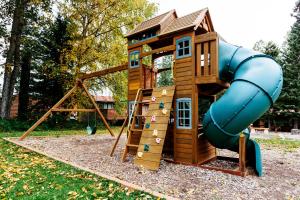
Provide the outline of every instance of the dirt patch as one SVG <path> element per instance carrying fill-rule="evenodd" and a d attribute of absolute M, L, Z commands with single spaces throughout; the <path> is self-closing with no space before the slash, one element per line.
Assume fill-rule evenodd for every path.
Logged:
<path fill-rule="evenodd" d="M 125 138 L 122 137 L 113 157 L 108 156 L 115 139 L 107 135 L 97 135 L 93 136 L 72 136 L 40 138 L 28 138 L 23 141 L 16 141 L 16 142 L 44 152 L 52 156 L 120 179 L 129 182 L 145 187 L 149 189 L 182 199 L 293 199 L 300 198 L 300 149 L 289 153 L 279 149 L 267 149 L 262 146 L 262 150 L 264 173 L 262 177 L 258 177 L 254 175 L 250 175 L 244 178 L 232 175 L 191 166 L 180 165 L 161 161 L 160 169 L 156 172 L 149 171 L 140 169 L 134 165 L 131 158 L 125 163 L 121 162 L 122 151 L 125 143 Z M 232 152 L 220 151 L 222 155 L 231 154 L 235 156 Z"/>

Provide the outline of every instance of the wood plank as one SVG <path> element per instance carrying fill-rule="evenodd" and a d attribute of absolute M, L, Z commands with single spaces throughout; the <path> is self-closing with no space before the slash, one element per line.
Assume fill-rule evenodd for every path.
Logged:
<path fill-rule="evenodd" d="M 166 137 L 164 132 L 166 131 L 158 130 L 157 131 L 158 133 L 156 137 L 154 135 L 153 137 L 153 130 L 143 130 L 143 137 L 148 138 L 154 138 L 158 137 L 159 138 L 164 138 Z"/>
<path fill-rule="evenodd" d="M 180 91 L 178 90 L 192 90 L 193 89 L 193 85 L 188 85 L 180 86 L 182 85 L 178 86 L 177 85 L 176 90 Z"/>
<path fill-rule="evenodd" d="M 180 158 L 192 159 L 192 153 L 187 153 L 178 152 L 177 151 L 176 156 Z"/>
<path fill-rule="evenodd" d="M 180 134 L 176 133 L 176 139 L 192 139 L 192 134 L 191 133 L 189 134 Z"/>
<path fill-rule="evenodd" d="M 196 47 L 196 76 L 200 76 L 201 74 L 201 44 L 197 44 Z"/>
<path fill-rule="evenodd" d="M 175 69 L 177 73 L 177 70 L 184 68 L 191 68 L 192 66 L 191 67 L 192 62 L 190 61 L 186 62 L 176 63 L 174 65 L 174 69 Z"/>
<path fill-rule="evenodd" d="M 192 154 L 192 150 L 190 147 L 189 149 L 185 148 L 176 148 L 175 151 L 179 153 L 188 153 Z"/>
<path fill-rule="evenodd" d="M 176 68 L 176 73 L 180 73 L 192 70 L 192 66 L 190 65 L 185 67 L 180 68 Z M 175 77 L 175 76 L 174 75 L 174 77 Z"/>
<path fill-rule="evenodd" d="M 176 95 L 192 95 L 192 90 L 180 90 L 176 92 Z"/>
<path fill-rule="evenodd" d="M 145 118 L 146 124 L 147 122 L 153 124 L 158 123 L 163 124 L 164 123 L 168 123 L 169 121 L 169 117 L 165 116 L 156 116 L 156 122 L 151 122 L 151 117 L 153 116 L 146 116 L 146 120 Z"/>
<path fill-rule="evenodd" d="M 175 45 L 171 45 L 167 46 L 156 49 L 153 50 L 148 52 L 142 52 L 140 56 L 140 57 L 144 58 L 142 57 L 150 56 L 150 55 L 162 52 L 168 52 L 173 51 L 177 48 L 176 47 Z"/>
<path fill-rule="evenodd" d="M 190 78 L 192 78 L 193 74 L 191 70 L 187 70 L 189 71 L 180 72 L 176 72 L 176 76 L 173 76 L 176 78 L 188 76 Z"/>
<path fill-rule="evenodd" d="M 127 63 L 114 67 L 108 68 L 100 71 L 92 72 L 94 73 L 85 74 L 78 78 L 82 80 L 82 81 L 86 79 L 90 79 L 90 78 L 103 76 L 108 74 L 117 72 L 127 70 L 128 68 L 128 63 Z"/>
<path fill-rule="evenodd" d="M 176 77 L 174 76 L 175 83 L 177 84 L 177 82 L 187 81 L 191 81 L 191 77 L 190 76 Z"/>
<path fill-rule="evenodd" d="M 151 146 L 149 147 L 154 146 L 164 146 L 162 145 L 164 142 L 164 138 L 165 136 L 161 138 L 161 140 L 159 144 L 157 143 L 156 142 L 156 137 L 151 137 L 153 138 L 148 137 L 144 137 L 142 136 L 140 140 L 140 145 L 148 144 Z"/>
<path fill-rule="evenodd" d="M 219 37 L 218 36 L 216 32 L 208 32 L 210 33 L 200 34 L 202 35 L 197 35 L 195 38 L 195 43 L 200 43 L 209 41 L 214 40 L 215 40 Z"/>
<path fill-rule="evenodd" d="M 176 59 L 175 62 L 176 65 L 182 63 L 188 62 L 192 62 L 192 58 L 190 57 L 185 57 L 187 58 Z"/>
<path fill-rule="evenodd" d="M 190 144 L 188 144 L 176 143 L 176 148 L 183 148 L 188 149 L 192 149 L 192 145 Z"/>
<path fill-rule="evenodd" d="M 131 50 L 137 47 L 144 46 L 142 45 L 147 44 L 158 41 L 159 39 L 158 37 L 154 37 L 149 39 L 133 44 L 129 45 L 128 43 L 128 50 Z"/>
<path fill-rule="evenodd" d="M 208 44 L 208 42 L 205 42 L 204 45 L 204 76 L 205 76 L 209 75 L 208 70 L 208 63 L 209 65 L 208 61 L 209 63 L 208 58 L 209 60 L 208 55 L 208 49 L 209 51 L 208 47 L 209 49 Z"/>
<path fill-rule="evenodd" d="M 140 166 L 138 167 L 144 168 L 144 166 L 147 166 L 147 169 L 152 170 L 157 170 L 159 168 L 160 162 L 156 162 L 143 160 L 139 159 L 135 159 L 134 161 L 135 165 Z"/>
<path fill-rule="evenodd" d="M 159 145 L 160 146 L 155 145 L 151 145 L 149 149 L 149 152 L 152 153 L 158 154 L 162 152 L 163 148 L 163 146 Z M 144 149 L 143 145 L 139 145 L 138 152 L 143 152 L 144 150 Z"/>
<path fill-rule="evenodd" d="M 217 75 L 218 72 L 216 71 L 217 69 L 216 57 L 217 53 L 216 55 L 216 49 L 219 48 L 215 45 L 217 44 L 216 41 L 211 41 L 210 44 L 210 54 L 211 58 L 210 56 L 211 71 L 211 75 L 215 75 L 213 76 Z"/>
<path fill-rule="evenodd" d="M 175 142 L 179 144 L 192 144 L 192 139 L 186 139 L 176 138 Z"/>

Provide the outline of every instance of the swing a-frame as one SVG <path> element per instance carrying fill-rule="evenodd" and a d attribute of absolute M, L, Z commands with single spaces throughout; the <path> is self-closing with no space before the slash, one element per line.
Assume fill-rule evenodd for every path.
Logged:
<path fill-rule="evenodd" d="M 105 126 L 111 135 L 112 136 L 114 137 L 114 134 L 112 130 L 106 120 L 92 95 L 90 94 L 86 85 L 85 84 L 85 80 L 87 80 L 96 77 L 100 77 L 109 74 L 121 71 L 127 70 L 128 69 L 128 65 L 127 63 L 122 65 L 106 69 L 88 74 L 85 74 L 76 80 L 75 84 L 66 94 L 63 98 L 62 98 L 51 108 L 34 124 L 19 138 L 19 140 L 23 140 L 25 138 L 36 128 L 52 114 L 50 113 L 57 112 L 95 112 L 99 115 Z M 94 107 L 93 109 L 86 109 L 70 108 L 72 109 L 66 108 L 60 108 L 61 105 L 73 94 L 80 89 L 82 89 L 89 99 Z"/>

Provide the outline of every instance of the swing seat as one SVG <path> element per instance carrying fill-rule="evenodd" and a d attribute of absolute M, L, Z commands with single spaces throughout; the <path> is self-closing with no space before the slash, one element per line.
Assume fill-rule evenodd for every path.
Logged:
<path fill-rule="evenodd" d="M 94 135 L 96 133 L 97 129 L 97 127 L 95 125 L 92 129 L 91 135 Z"/>
<path fill-rule="evenodd" d="M 86 130 L 87 134 L 90 135 L 94 132 L 93 131 L 92 127 L 88 126 L 87 125 Z"/>

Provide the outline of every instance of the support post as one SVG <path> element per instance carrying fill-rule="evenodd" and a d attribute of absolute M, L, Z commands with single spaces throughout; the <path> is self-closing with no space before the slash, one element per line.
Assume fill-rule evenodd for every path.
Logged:
<path fill-rule="evenodd" d="M 112 149 L 110 155 L 112 157 L 116 147 L 122 134 L 125 127 L 127 123 L 129 118 L 127 114 L 127 116 L 126 119 L 125 119 L 123 124 L 119 133 Z"/>
<path fill-rule="evenodd" d="M 91 101 L 97 112 L 104 123 L 104 124 L 112 136 L 114 137 L 114 134 L 110 127 L 105 118 L 101 112 L 93 97 L 92 97 L 88 91 L 88 90 L 84 84 L 84 83 L 80 81 L 80 85 L 81 85 Z"/>
<path fill-rule="evenodd" d="M 242 133 L 240 134 L 239 143 L 239 169 L 240 171 L 242 176 L 245 176 L 246 174 L 246 139 L 244 134 Z"/>
<path fill-rule="evenodd" d="M 55 109 L 61 105 L 77 88 L 77 84 L 78 84 L 77 82 L 76 85 L 70 90 L 69 91 L 67 94 L 50 109 L 33 125 L 19 138 L 20 142 L 22 140 L 28 135 L 39 125 L 45 120 L 46 120 L 48 116 L 52 113 L 52 109 Z"/>

